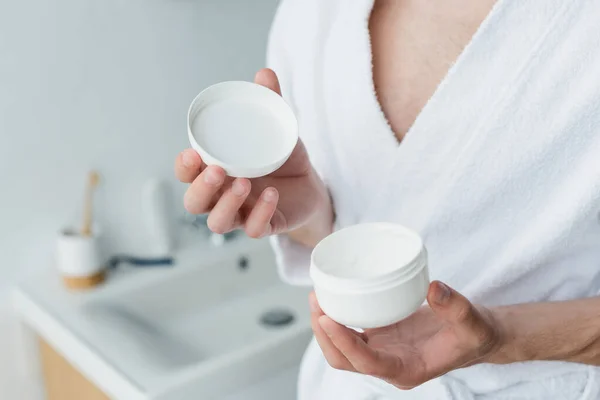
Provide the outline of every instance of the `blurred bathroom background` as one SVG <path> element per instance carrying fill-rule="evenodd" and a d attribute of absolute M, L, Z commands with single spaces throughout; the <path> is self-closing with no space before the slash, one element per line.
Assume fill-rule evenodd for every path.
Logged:
<path fill-rule="evenodd" d="M 179 219 L 183 212 L 180 198 L 186 186 L 175 182 L 172 169 L 175 156 L 188 146 L 185 115 L 190 101 L 204 87 L 223 80 L 251 80 L 256 70 L 264 66 L 267 34 L 277 6 L 277 0 L 30 0 L 18 1 L 0 0 L 0 249 L 0 400 L 26 400 L 40 382 L 18 366 L 21 358 L 19 321 L 10 303 L 10 291 L 20 281 L 51 266 L 56 232 L 67 223 L 74 223 L 80 218 L 85 181 L 89 169 L 99 170 L 102 180 L 97 192 L 95 220 L 113 252 L 142 253 L 149 242 L 143 231 L 144 217 L 141 205 L 144 184 L 150 179 L 164 179 L 172 186 L 174 195 L 173 218 Z"/>

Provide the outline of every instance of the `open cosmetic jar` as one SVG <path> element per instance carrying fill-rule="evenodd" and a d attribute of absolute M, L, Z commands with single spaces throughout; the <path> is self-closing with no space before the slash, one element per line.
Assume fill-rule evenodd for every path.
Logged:
<path fill-rule="evenodd" d="M 366 223 L 348 227 L 333 233 L 321 241 L 312 252 L 310 272 L 317 298 L 324 313 L 338 323 L 355 328 L 374 328 L 386 326 L 402 320 L 417 310 L 423 303 L 427 294 L 429 283 L 427 260 L 427 253 L 422 240 L 418 234 L 400 225 L 388 223 Z"/>
<path fill-rule="evenodd" d="M 282 166 L 292 153 L 298 140 L 298 124 L 293 111 L 283 98 L 273 91 L 258 84 L 242 81 L 229 81 L 213 85 L 202 91 L 193 101 L 188 111 L 188 135 L 192 148 L 196 150 L 207 165 L 221 166 L 230 177 L 254 178 L 270 174 Z"/>

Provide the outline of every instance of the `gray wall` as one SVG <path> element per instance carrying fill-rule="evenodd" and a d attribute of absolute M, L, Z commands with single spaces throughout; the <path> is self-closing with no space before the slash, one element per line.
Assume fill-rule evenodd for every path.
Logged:
<path fill-rule="evenodd" d="M 142 185 L 150 177 L 172 178 L 173 157 L 187 145 L 185 115 L 188 104 L 199 90 L 212 83 L 229 79 L 252 79 L 253 72 L 264 65 L 266 38 L 277 0 L 212 0 L 0 0 L 0 376 L 0 399 L 25 399 L 33 378 L 13 367 L 18 352 L 14 349 L 16 319 L 10 309 L 8 290 L 26 275 L 52 266 L 53 239 L 58 228 L 79 218 L 84 180 L 89 168 L 98 168 L 104 180 L 98 194 L 99 223 L 115 251 L 139 251 L 146 237 L 140 232 L 142 217 L 139 205 Z M 174 183 L 175 190 L 182 192 L 184 186 Z"/>

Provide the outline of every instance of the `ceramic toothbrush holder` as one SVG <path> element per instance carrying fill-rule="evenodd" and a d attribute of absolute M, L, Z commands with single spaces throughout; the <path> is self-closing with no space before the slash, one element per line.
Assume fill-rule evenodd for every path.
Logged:
<path fill-rule="evenodd" d="M 83 236 L 78 232 L 72 229 L 64 229 L 59 234 L 57 239 L 56 260 L 56 265 L 62 277 L 64 285 L 70 289 L 86 289 L 94 287 L 98 285 L 104 281 L 106 276 L 106 263 L 102 256 L 100 249 L 98 236 L 95 232 L 90 236 Z"/>

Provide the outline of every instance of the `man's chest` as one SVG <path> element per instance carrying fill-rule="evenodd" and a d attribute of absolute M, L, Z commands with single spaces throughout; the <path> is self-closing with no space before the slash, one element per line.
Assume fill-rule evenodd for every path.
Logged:
<path fill-rule="evenodd" d="M 410 128 L 424 106 L 489 12 L 495 0 L 473 1 L 469 0 L 433 1 L 411 0 L 376 0 L 369 22 L 372 46 L 374 84 L 381 107 L 398 140 L 401 140 Z"/>

